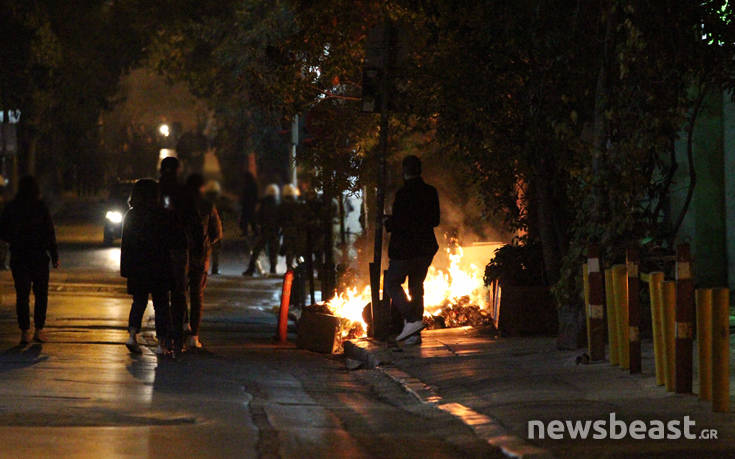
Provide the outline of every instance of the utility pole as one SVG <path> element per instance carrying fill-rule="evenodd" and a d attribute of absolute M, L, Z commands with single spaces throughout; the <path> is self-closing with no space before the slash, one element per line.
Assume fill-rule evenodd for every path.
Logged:
<path fill-rule="evenodd" d="M 299 136 L 299 116 L 297 113 L 292 120 L 291 133 L 291 138 L 290 153 L 289 164 L 290 180 L 292 185 L 297 186 L 297 168 L 296 159 L 297 147 L 300 141 Z"/>
<path fill-rule="evenodd" d="M 385 190 L 387 178 L 387 168 L 389 116 L 388 110 L 389 106 L 391 84 L 390 77 L 390 67 L 392 51 L 392 39 L 393 29 L 387 14 L 382 28 L 379 65 L 380 70 L 379 99 L 380 123 L 378 157 L 378 170 L 375 217 L 374 258 L 370 266 L 371 306 L 372 331 L 375 336 L 376 324 L 382 322 L 382 317 L 376 320 L 376 312 L 381 310 L 382 301 L 380 293 L 382 266 L 384 206 L 385 206 Z"/>

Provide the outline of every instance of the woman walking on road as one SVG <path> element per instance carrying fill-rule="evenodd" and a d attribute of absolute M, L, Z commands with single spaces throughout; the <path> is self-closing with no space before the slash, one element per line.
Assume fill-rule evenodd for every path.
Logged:
<path fill-rule="evenodd" d="M 199 337 L 199 330 L 201 322 L 204 294 L 207 281 L 207 274 L 211 259 L 212 247 L 221 241 L 223 232 L 220 218 L 215 204 L 204 198 L 204 190 L 205 182 L 202 174 L 194 173 L 189 176 L 186 183 L 187 203 L 188 208 L 186 212 L 186 227 L 189 243 L 189 264 L 188 268 L 190 301 L 190 325 L 191 333 L 186 342 L 188 349 L 197 349 L 202 347 Z"/>
<path fill-rule="evenodd" d="M 49 266 L 49 258 L 55 268 L 59 266 L 58 253 L 53 222 L 48 208 L 40 198 L 39 185 L 32 176 L 25 176 L 19 181 L 17 195 L 5 208 L 0 219 L 0 237 L 9 244 L 11 255 L 10 263 L 16 291 L 16 307 L 18 322 L 21 332 L 21 344 L 27 344 L 33 339 L 39 342 L 46 342 L 44 330 L 48 300 Z M 31 335 L 29 297 L 32 288 L 35 300 L 34 313 L 35 334 Z"/>
<path fill-rule="evenodd" d="M 170 216 L 160 205 L 159 188 L 157 182 L 151 179 L 141 179 L 134 184 L 130 199 L 130 209 L 125 216 L 123 225 L 120 262 L 121 276 L 127 278 L 127 291 L 134 298 L 129 315 L 129 338 L 125 344 L 132 353 L 141 353 L 141 349 L 137 341 L 137 335 L 141 329 L 143 317 L 150 294 L 155 312 L 155 326 L 158 343 L 156 354 L 169 354 L 171 327 L 171 317 L 168 294 L 172 280 L 169 252 Z"/>

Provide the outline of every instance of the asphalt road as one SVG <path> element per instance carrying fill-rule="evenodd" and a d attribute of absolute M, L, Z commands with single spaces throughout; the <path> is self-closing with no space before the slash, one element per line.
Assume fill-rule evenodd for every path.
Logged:
<path fill-rule="evenodd" d="M 144 338 L 150 345 L 141 356 L 131 356 L 123 346 L 130 300 L 117 273 L 118 249 L 101 247 L 92 242 L 62 245 L 62 269 L 53 274 L 47 328 L 49 343 L 19 346 L 11 282 L 7 273 L 0 275 L 0 454 L 4 457 L 408 457 L 493 457 L 501 455 L 455 418 L 419 402 L 383 374 L 372 370 L 347 371 L 341 358 L 311 353 L 271 341 L 276 320 L 271 310 L 278 300 L 280 280 L 263 278 L 245 280 L 237 274 L 240 269 L 237 253 L 227 255 L 225 274 L 210 281 L 201 336 L 206 349 L 173 360 L 152 354 L 152 316 L 146 315 Z"/>

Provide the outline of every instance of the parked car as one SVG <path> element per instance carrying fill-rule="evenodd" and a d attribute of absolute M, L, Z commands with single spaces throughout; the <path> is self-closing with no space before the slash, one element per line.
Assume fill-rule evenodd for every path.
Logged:
<path fill-rule="evenodd" d="M 123 218 L 129 207 L 128 202 L 133 187 L 134 181 L 120 181 L 115 183 L 110 187 L 109 196 L 105 208 L 105 221 L 104 226 L 103 241 L 105 245 L 112 245 L 115 241 L 121 237 L 122 225 Z"/>

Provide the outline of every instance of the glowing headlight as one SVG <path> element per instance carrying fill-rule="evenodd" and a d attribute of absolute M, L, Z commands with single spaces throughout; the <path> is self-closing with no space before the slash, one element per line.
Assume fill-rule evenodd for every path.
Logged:
<path fill-rule="evenodd" d="M 106 219 L 113 223 L 121 223 L 123 218 L 123 216 L 121 212 L 117 211 L 107 211 L 106 215 Z"/>

